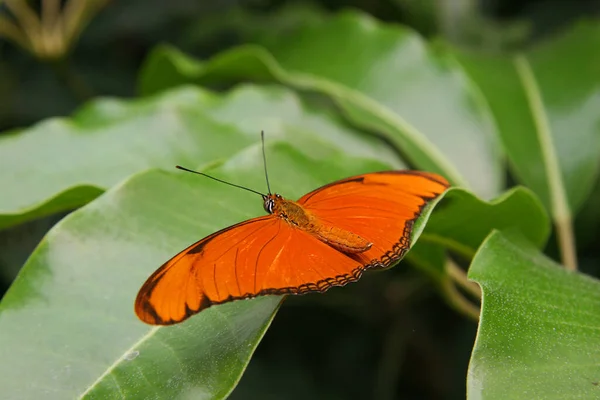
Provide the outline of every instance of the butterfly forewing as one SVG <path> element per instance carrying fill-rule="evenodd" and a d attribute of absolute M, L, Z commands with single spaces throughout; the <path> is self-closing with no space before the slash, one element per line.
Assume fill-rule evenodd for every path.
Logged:
<path fill-rule="evenodd" d="M 149 278 L 140 291 L 136 300 L 135 310 L 141 320 L 150 324 L 167 325 L 179 322 L 212 305 L 238 299 L 249 298 L 267 294 L 297 294 L 309 291 L 322 291 L 334 285 L 341 285 L 358 278 L 362 269 L 360 263 L 275 216 L 268 216 L 247 221 L 210 236 L 187 248 L 165 264 Z"/>

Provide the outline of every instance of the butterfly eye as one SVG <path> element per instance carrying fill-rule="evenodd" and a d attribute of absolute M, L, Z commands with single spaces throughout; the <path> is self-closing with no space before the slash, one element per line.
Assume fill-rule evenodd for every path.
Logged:
<path fill-rule="evenodd" d="M 269 198 L 264 203 L 264 207 L 265 211 L 272 215 L 274 207 L 274 202 L 273 200 Z"/>

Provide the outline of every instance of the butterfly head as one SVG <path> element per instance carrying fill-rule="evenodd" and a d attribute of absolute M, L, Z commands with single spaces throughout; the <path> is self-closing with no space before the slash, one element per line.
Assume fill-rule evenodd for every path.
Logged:
<path fill-rule="evenodd" d="M 263 198 L 263 206 L 266 212 L 270 214 L 273 214 L 276 210 L 283 199 L 284 198 L 280 195 L 275 193 L 276 194 L 272 194 L 264 195 Z"/>

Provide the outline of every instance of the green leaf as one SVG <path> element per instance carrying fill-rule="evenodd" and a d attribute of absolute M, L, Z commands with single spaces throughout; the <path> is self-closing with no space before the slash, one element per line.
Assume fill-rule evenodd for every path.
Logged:
<path fill-rule="evenodd" d="M 495 199 L 489 202 L 479 199 L 471 193 L 460 189 L 453 189 L 446 194 L 443 205 L 433 217 L 428 233 L 431 241 L 436 241 L 436 238 L 450 238 L 457 243 L 467 247 L 474 252 L 486 238 L 492 230 L 517 230 L 540 249 L 544 246 L 550 233 L 550 222 L 542 205 L 536 196 L 528 189 L 521 187 L 517 187 L 507 191 Z"/>
<path fill-rule="evenodd" d="M 409 254 L 408 258 L 438 281 L 446 277 L 445 264 L 445 250 L 451 250 L 467 259 L 471 259 L 480 245 L 493 230 L 518 232 L 537 247 L 542 248 L 548 239 L 551 228 L 549 219 L 541 203 L 531 191 L 520 186 L 506 192 L 494 200 L 487 202 L 462 189 L 452 188 L 446 192 L 429 221 L 419 241 Z"/>
<path fill-rule="evenodd" d="M 495 128 L 486 105 L 453 59 L 434 52 L 414 33 L 399 27 L 381 24 L 364 15 L 351 12 L 345 12 L 328 20 L 313 22 L 295 33 L 265 44 L 266 48 L 255 46 L 241 47 L 217 56 L 206 63 L 195 62 L 172 48 L 159 48 L 150 56 L 141 74 L 140 89 L 142 93 L 151 93 L 184 82 L 210 83 L 238 79 L 277 80 L 299 89 L 315 91 L 328 95 L 337 102 L 350 120 L 357 124 L 382 134 L 401 150 L 406 159 L 420 169 L 441 173 L 456 184 L 474 188 L 476 192 L 486 197 L 496 194 L 502 184 L 501 167 L 494 134 Z"/>
<path fill-rule="evenodd" d="M 176 164 L 194 167 L 215 163 L 259 141 L 261 130 L 265 130 L 267 139 L 284 137 L 295 146 L 317 152 L 337 147 L 351 155 L 378 157 L 394 168 L 402 166 L 397 155 L 378 139 L 358 134 L 325 112 L 312 110 L 301 103 L 297 96 L 282 87 L 266 87 L 244 86 L 222 96 L 196 88 L 183 88 L 145 99 L 130 101 L 103 99 L 92 102 L 69 119 L 55 119 L 46 121 L 21 132 L 0 136 L 0 186 L 10 188 L 8 195 L 0 196 L 0 228 L 10 226 L 41 216 L 78 207 L 129 176 L 150 168 L 173 169 Z"/>
<path fill-rule="evenodd" d="M 143 398 L 158 397 L 181 398 L 224 398 L 236 385 L 254 350 L 276 311 L 281 298 L 270 296 L 213 307 L 177 326 L 153 328 L 138 321 L 133 311 L 133 304 L 137 291 L 146 278 L 169 257 L 200 238 L 226 226 L 263 213 L 261 200 L 255 195 L 188 174 L 176 172 L 149 171 L 135 175 L 68 216 L 53 228 L 33 254 L 0 304 L 0 374 L 4 379 L 3 395 L 8 398 L 73 398 L 81 395 L 85 398 Z M 353 174 L 384 169 L 386 165 L 376 161 L 348 156 L 341 152 L 322 152 L 302 151 L 285 143 L 269 140 L 267 146 L 271 185 L 289 198 L 296 198 L 322 184 Z M 250 187 L 258 187 L 264 183 L 261 147 L 256 143 L 210 171 L 213 175 L 235 182 L 243 182 Z"/>
<path fill-rule="evenodd" d="M 163 396 L 166 391 L 183 394 L 199 386 L 211 397 L 223 397 L 239 377 L 279 302 L 278 298 L 266 297 L 256 301 L 245 301 L 209 310 L 175 329 L 151 328 L 138 321 L 133 312 L 133 302 L 137 290 L 152 269 L 191 241 L 221 226 L 216 218 L 209 218 L 210 213 L 232 219 L 242 212 L 224 209 L 218 202 L 219 188 L 199 196 L 203 184 L 180 175 L 150 172 L 136 177 L 66 218 L 53 229 L 32 256 L 0 304 L 0 340 L 2 344 L 0 370 L 6 383 L 3 388 L 5 396 L 15 398 L 74 398 L 86 392 L 92 398 L 141 397 Z M 197 385 L 200 379 L 204 379 L 204 385 Z M 35 385 L 29 379 L 35 375 Z"/>
<path fill-rule="evenodd" d="M 589 195 L 600 172 L 600 96 L 600 53 L 596 50 L 600 41 L 600 25 L 591 22 L 580 24 L 568 32 L 522 54 L 511 57 L 456 52 L 458 59 L 481 89 L 489 103 L 498 126 L 498 130 L 512 167 L 517 177 L 539 196 L 548 210 L 555 216 L 571 212 L 576 213 Z"/>
<path fill-rule="evenodd" d="M 469 272 L 469 278 L 479 283 L 483 292 L 483 304 L 479 329 L 469 368 L 468 379 L 468 396 L 472 399 L 533 399 L 597 398 L 599 393 L 598 380 L 600 373 L 600 335 L 600 282 L 583 274 L 568 272 L 542 254 L 523 239 L 515 240 L 495 231 L 483 244 L 474 259 Z"/>

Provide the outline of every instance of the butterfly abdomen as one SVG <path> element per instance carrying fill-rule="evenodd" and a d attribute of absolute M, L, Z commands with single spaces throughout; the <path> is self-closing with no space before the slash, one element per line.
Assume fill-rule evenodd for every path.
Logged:
<path fill-rule="evenodd" d="M 372 247 L 372 243 L 358 235 L 353 233 L 333 226 L 329 226 L 316 221 L 309 232 L 320 240 L 336 249 L 345 253 L 361 253 L 367 251 Z"/>
<path fill-rule="evenodd" d="M 367 251 L 372 247 L 372 243 L 358 235 L 340 228 L 325 223 L 312 215 L 300 205 L 292 201 L 282 199 L 275 203 L 274 214 L 282 218 L 292 225 L 309 233 L 321 241 L 340 251 L 347 253 L 361 253 Z"/>

